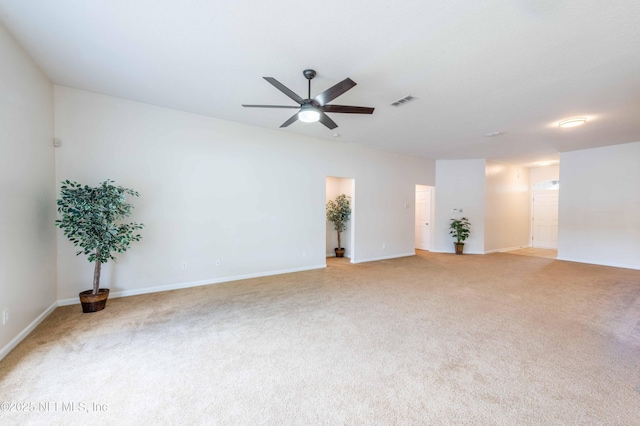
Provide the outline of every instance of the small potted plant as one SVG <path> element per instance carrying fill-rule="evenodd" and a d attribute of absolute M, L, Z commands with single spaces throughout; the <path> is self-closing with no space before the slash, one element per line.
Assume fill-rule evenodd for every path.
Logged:
<path fill-rule="evenodd" d="M 451 219 L 450 228 L 450 235 L 456 238 L 456 242 L 454 242 L 455 249 L 455 253 L 459 255 L 463 254 L 464 242 L 470 235 L 470 225 L 469 221 L 465 216 L 460 219 Z"/>
<path fill-rule="evenodd" d="M 129 216 L 133 206 L 126 202 L 126 195 L 139 196 L 138 192 L 131 189 L 113 185 L 114 181 L 106 180 L 96 187 L 91 187 L 66 180 L 61 185 L 60 197 L 57 201 L 58 211 L 63 218 L 55 221 L 56 225 L 60 228 L 75 246 L 79 246 L 82 250 L 78 251 L 76 255 L 84 254 L 88 256 L 88 260 L 95 263 L 93 279 L 93 290 L 82 291 L 79 295 L 84 313 L 96 312 L 105 308 L 110 289 L 100 289 L 100 283 L 101 265 L 115 259 L 113 252 L 124 253 L 133 241 L 139 241 L 141 236 L 135 232 L 145 225 L 138 223 L 119 223 L 119 221 Z"/>
<path fill-rule="evenodd" d="M 338 240 L 338 248 L 335 248 L 336 257 L 344 257 L 345 249 L 341 247 L 341 232 L 346 231 L 346 223 L 349 221 L 351 213 L 350 198 L 345 193 L 337 196 L 335 200 L 329 200 L 326 205 L 326 211 L 327 219 L 334 224 L 334 228 L 337 232 Z"/>

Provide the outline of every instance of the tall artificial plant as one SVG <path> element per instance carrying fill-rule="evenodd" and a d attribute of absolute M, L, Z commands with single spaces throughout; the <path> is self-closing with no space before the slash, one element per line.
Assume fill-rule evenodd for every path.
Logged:
<path fill-rule="evenodd" d="M 136 231 L 143 228 L 143 224 L 134 222 L 128 223 L 118 223 L 131 214 L 133 206 L 126 202 L 126 195 L 139 196 L 139 193 L 131 189 L 113 185 L 114 181 L 106 180 L 96 187 L 91 187 L 66 180 L 61 185 L 60 197 L 57 201 L 58 211 L 63 218 L 55 221 L 56 226 L 60 227 L 73 244 L 82 248 L 76 255 L 84 254 L 88 256 L 89 262 L 95 262 L 93 282 L 93 294 L 97 295 L 99 291 L 101 265 L 115 259 L 113 252 L 124 253 L 133 241 L 139 241 L 141 237 Z"/>
<path fill-rule="evenodd" d="M 326 211 L 327 219 L 334 224 L 334 228 L 337 232 L 338 240 L 338 249 L 341 249 L 341 232 L 346 231 L 346 224 L 349 220 L 351 215 L 350 197 L 344 194 L 336 196 L 335 200 L 329 200 L 326 205 Z"/>
<path fill-rule="evenodd" d="M 458 219 L 451 219 L 450 228 L 450 233 L 457 241 L 457 243 L 462 243 L 469 237 L 470 233 L 470 221 L 465 217 Z"/>

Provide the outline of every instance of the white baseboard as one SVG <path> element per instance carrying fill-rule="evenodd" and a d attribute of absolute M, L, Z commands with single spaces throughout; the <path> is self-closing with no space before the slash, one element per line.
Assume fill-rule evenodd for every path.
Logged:
<path fill-rule="evenodd" d="M 361 263 L 375 261 L 391 259 L 398 258 L 402 257 L 415 256 L 415 252 L 411 252 L 411 253 L 400 254 L 381 257 L 372 258 L 357 260 L 358 261 L 351 260 L 351 263 Z"/>
<path fill-rule="evenodd" d="M 58 306 L 58 302 L 54 302 L 53 304 L 46 309 L 6 345 L 0 350 L 0 361 L 12 350 L 31 332 Z"/>
<path fill-rule="evenodd" d="M 240 280 L 290 273 L 317 269 L 326 268 L 326 262 L 325 264 L 296 268 L 249 274 L 195 281 L 191 282 L 179 283 L 153 287 L 148 287 L 140 289 L 127 290 L 114 292 L 110 292 L 109 298 L 115 298 L 146 294 L 174 290 L 222 283 Z M 79 299 L 76 297 L 74 298 L 58 300 L 58 306 L 64 306 L 68 305 L 79 304 Z"/>
<path fill-rule="evenodd" d="M 606 266 L 613 267 L 629 269 L 640 270 L 640 265 L 636 264 L 637 265 L 619 263 L 615 262 L 601 262 L 592 260 L 576 258 L 563 257 L 557 256 L 557 260 L 580 263 L 591 264 L 602 266 Z"/>

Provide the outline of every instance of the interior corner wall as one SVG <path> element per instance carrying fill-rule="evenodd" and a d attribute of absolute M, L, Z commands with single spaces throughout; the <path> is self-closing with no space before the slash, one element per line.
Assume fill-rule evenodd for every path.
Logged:
<path fill-rule="evenodd" d="M 326 177 L 327 184 L 326 201 L 333 200 L 339 195 L 344 194 L 351 197 L 352 213 L 351 220 L 346 225 L 346 230 L 341 233 L 341 244 L 345 251 L 344 257 L 351 258 L 352 254 L 352 243 L 351 239 L 352 223 L 354 219 L 353 210 L 354 212 L 353 187 L 354 179 L 334 177 Z M 326 225 L 327 229 L 326 234 L 326 257 L 335 256 L 334 248 L 338 247 L 337 231 L 335 231 L 333 223 L 327 220 Z"/>
<path fill-rule="evenodd" d="M 450 253 L 454 252 L 453 238 L 449 234 L 449 226 L 451 218 L 467 217 L 471 224 L 471 231 L 470 236 L 465 242 L 464 253 L 484 253 L 485 191 L 485 173 L 486 161 L 478 159 L 472 160 L 436 160 L 435 218 L 433 220 L 434 228 L 434 238 L 433 251 Z M 454 214 L 452 209 L 462 209 L 462 214 Z"/>
<path fill-rule="evenodd" d="M 558 259 L 637 269 L 640 269 L 640 142 L 561 153 L 559 217 Z"/>
<path fill-rule="evenodd" d="M 530 224 L 530 208 L 529 171 L 523 168 L 487 160 L 486 171 L 484 249 L 485 253 L 510 250 L 529 246 Z"/>
<path fill-rule="evenodd" d="M 135 208 L 131 219 L 145 224 L 141 241 L 103 267 L 102 283 L 115 294 L 128 295 L 306 269 L 320 268 L 326 266 L 326 227 L 325 202 L 327 176 L 345 176 L 355 179 L 355 222 L 352 263 L 414 254 L 414 216 L 412 207 L 415 194 L 415 182 L 434 184 L 435 161 L 371 149 L 359 145 L 298 135 L 289 131 L 256 127 L 59 86 L 54 86 L 56 136 L 63 143 L 56 153 L 56 181 L 67 179 L 93 185 L 108 178 L 140 192 L 141 196 L 132 200 Z M 78 292 L 91 287 L 92 265 L 82 256 L 75 256 L 75 247 L 58 231 L 58 298 L 76 304 Z M 292 130 L 304 123 L 294 123 Z"/>
<path fill-rule="evenodd" d="M 2 200 L 0 215 L 0 316 L 5 309 L 10 313 L 7 325 L 0 325 L 0 360 L 44 315 L 45 311 L 53 308 L 56 301 L 56 244 L 54 223 L 56 216 L 53 136 L 54 132 L 53 86 L 46 76 L 5 29 L 0 24 L 0 127 L 0 196 Z"/>

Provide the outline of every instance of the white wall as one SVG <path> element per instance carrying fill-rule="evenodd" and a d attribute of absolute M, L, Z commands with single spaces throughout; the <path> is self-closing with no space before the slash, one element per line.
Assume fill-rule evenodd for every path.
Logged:
<path fill-rule="evenodd" d="M 558 259 L 640 269 L 640 142 L 633 143 L 569 152 L 561 154 L 559 217 L 559 234 Z"/>
<path fill-rule="evenodd" d="M 450 220 L 453 216 L 452 209 L 463 209 L 462 214 L 456 215 L 456 218 L 467 217 L 471 224 L 470 238 L 465 241 L 464 253 L 484 253 L 485 191 L 485 160 L 437 160 L 436 165 L 436 183 L 434 228 L 434 239 L 433 250 L 437 252 L 454 252 L 453 238 L 449 234 L 449 228 Z"/>
<path fill-rule="evenodd" d="M 0 28 L 0 128 L 0 197 L 2 201 L 0 212 L 0 316 L 5 309 L 9 310 L 9 323 L 0 326 L 0 360 L 25 335 L 29 328 L 56 300 L 56 247 L 54 222 L 56 214 L 53 135 L 54 118 L 53 107 L 53 86 L 48 79 L 1 25 Z"/>
<path fill-rule="evenodd" d="M 354 208 L 353 213 L 357 220 L 353 223 L 355 238 L 354 252 L 351 261 L 356 263 L 366 259 L 379 259 L 403 255 L 415 255 L 414 240 L 415 226 L 414 219 L 415 183 L 433 184 L 435 177 L 435 161 L 411 157 L 370 150 L 360 150 L 351 152 L 353 164 L 361 172 L 357 175 L 344 173 L 337 176 L 354 176 L 355 180 Z"/>
<path fill-rule="evenodd" d="M 356 145 L 295 135 L 284 131 L 259 128 L 68 88 L 55 86 L 56 134 L 63 144 L 56 154 L 57 180 L 69 179 L 93 185 L 108 178 L 140 192 L 132 219 L 146 223 L 142 240 L 104 269 L 104 285 L 124 294 L 231 279 L 238 277 L 321 267 L 325 265 L 326 227 L 325 212 L 326 176 L 347 176 L 355 179 L 354 210 L 357 219 L 352 262 L 413 254 L 413 210 L 403 208 L 404 204 L 413 205 L 415 182 L 434 183 L 435 161 L 372 150 Z M 60 299 L 77 297 L 78 292 L 91 286 L 91 266 L 83 257 L 76 257 L 74 247 L 58 232 L 58 295 Z M 180 270 L 181 262 L 187 262 L 188 270 Z M 214 266 L 218 258 L 222 265 Z"/>
<path fill-rule="evenodd" d="M 529 247 L 530 225 L 530 210 L 529 171 L 522 168 L 487 160 L 486 168 L 485 213 L 485 236 L 484 247 L 485 253 L 525 247 Z"/>
<path fill-rule="evenodd" d="M 550 166 L 534 167 L 530 168 L 530 184 L 532 185 L 537 183 L 546 182 L 559 179 L 560 167 L 559 165 L 548 165 Z"/>
<path fill-rule="evenodd" d="M 354 206 L 353 191 L 353 179 L 333 177 L 327 177 L 326 201 L 333 200 L 339 195 L 344 194 L 351 197 L 352 214 L 351 219 L 346 225 L 346 230 L 341 233 L 341 244 L 345 251 L 345 257 L 351 258 L 352 252 L 352 243 L 351 238 Z M 338 246 L 337 230 L 335 231 L 333 223 L 326 220 L 326 256 L 335 256 L 335 250 Z"/>

